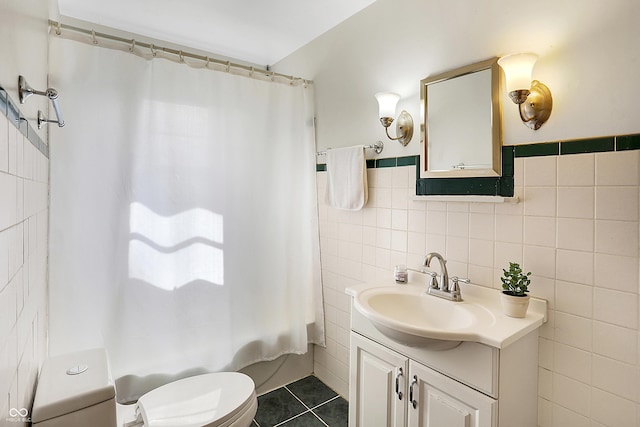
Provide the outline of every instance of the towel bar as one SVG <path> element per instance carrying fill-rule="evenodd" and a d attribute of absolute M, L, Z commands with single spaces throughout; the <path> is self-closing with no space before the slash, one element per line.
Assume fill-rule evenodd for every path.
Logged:
<path fill-rule="evenodd" d="M 376 154 L 380 154 L 383 150 L 384 146 L 384 144 L 382 141 L 378 141 L 374 144 L 366 145 L 363 146 L 364 149 L 374 149 L 374 150 Z M 315 154 L 318 156 L 325 155 L 327 150 L 322 150 L 324 151 L 319 151 Z"/>

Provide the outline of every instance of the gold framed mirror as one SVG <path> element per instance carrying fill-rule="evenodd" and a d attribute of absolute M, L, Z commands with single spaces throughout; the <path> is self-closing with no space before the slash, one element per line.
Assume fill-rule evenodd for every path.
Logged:
<path fill-rule="evenodd" d="M 420 178 L 444 178 L 501 176 L 502 123 L 501 94 L 502 71 L 497 63 L 497 57 L 423 79 L 420 83 L 421 93 L 421 131 Z"/>

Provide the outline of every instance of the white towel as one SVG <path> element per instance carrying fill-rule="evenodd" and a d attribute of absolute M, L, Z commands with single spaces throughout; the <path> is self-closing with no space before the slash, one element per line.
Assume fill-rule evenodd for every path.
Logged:
<path fill-rule="evenodd" d="M 326 200 L 329 205 L 335 208 L 346 210 L 360 210 L 366 204 L 368 197 L 368 189 L 367 180 L 366 163 L 363 145 L 344 148 L 326 150 L 326 156 L 327 182 L 326 193 Z"/>

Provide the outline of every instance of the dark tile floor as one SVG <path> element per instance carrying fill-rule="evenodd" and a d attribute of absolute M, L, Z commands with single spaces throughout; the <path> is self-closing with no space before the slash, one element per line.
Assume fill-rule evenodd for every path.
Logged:
<path fill-rule="evenodd" d="M 348 402 L 314 376 L 312 375 L 258 397 L 258 409 L 252 426 L 267 427 L 348 427 Z"/>

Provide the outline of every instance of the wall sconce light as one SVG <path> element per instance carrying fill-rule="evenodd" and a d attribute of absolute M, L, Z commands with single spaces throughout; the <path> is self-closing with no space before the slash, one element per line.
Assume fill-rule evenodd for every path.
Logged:
<path fill-rule="evenodd" d="M 413 120 L 411 116 L 407 111 L 403 110 L 397 118 L 396 131 L 397 137 L 390 137 L 388 129 L 394 119 L 397 103 L 400 97 L 397 94 L 389 92 L 382 92 L 374 94 L 379 104 L 379 115 L 380 121 L 385 128 L 386 133 L 389 139 L 398 141 L 405 147 L 411 140 L 413 133 Z"/>
<path fill-rule="evenodd" d="M 531 79 L 532 71 L 534 65 L 537 59 L 537 55 L 530 53 L 519 53 L 505 56 L 499 59 L 498 63 L 504 71 L 507 90 L 512 101 L 519 106 L 520 117 L 524 124 L 534 130 L 538 130 L 547 120 L 551 113 L 553 103 L 551 93 L 548 87 L 539 81 Z"/>

